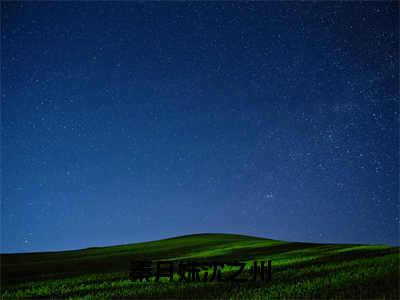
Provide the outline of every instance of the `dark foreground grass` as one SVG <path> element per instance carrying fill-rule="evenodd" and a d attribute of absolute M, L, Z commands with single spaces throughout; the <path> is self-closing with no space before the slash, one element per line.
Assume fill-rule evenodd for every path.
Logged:
<path fill-rule="evenodd" d="M 49 253 L 11 254 L 1 255 L 1 294 L 3 299 L 32 298 L 106 299 L 117 298 L 182 298 L 259 299 L 329 298 L 338 299 L 399 299 L 399 248 L 386 246 L 336 245 L 285 242 L 246 236 L 226 234 L 200 234 L 138 244 Z M 225 283 L 221 282 L 205 282 L 191 283 L 179 282 L 176 275 L 173 282 L 132 282 L 128 275 L 131 260 L 166 260 L 221 261 L 226 262 L 236 260 L 248 262 L 244 275 L 248 275 L 249 268 L 253 260 L 272 260 L 272 282 Z M 232 268 L 224 267 L 223 275 L 233 272 Z"/>

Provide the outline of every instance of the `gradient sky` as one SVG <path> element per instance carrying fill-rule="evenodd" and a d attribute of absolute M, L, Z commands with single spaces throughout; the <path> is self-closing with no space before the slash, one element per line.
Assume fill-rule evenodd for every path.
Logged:
<path fill-rule="evenodd" d="M 380 2 L 317 3 L 283 2 L 234 3 L 190 2 L 185 3 L 93 2 L 1 2 L 2 118 L 2 252 L 57 250 L 137 242 L 199 232 L 231 232 L 294 241 L 399 244 L 398 160 L 399 90 L 399 38 L 398 3 Z"/>

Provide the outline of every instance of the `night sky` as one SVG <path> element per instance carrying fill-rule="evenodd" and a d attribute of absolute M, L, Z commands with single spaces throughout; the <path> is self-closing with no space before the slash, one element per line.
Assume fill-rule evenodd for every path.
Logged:
<path fill-rule="evenodd" d="M 399 35 L 398 2 L 303 3 L 297 2 L 220 3 L 204 2 L 169 3 L 111 2 L 2 2 L 1 22 L 2 166 L 2 252 L 58 250 L 139 242 L 187 234 L 206 232 L 238 233 L 291 241 L 399 244 L 398 157 L 399 95 Z"/>

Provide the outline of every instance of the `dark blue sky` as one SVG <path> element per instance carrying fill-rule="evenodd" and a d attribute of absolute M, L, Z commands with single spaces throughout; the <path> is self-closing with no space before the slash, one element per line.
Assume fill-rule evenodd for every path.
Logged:
<path fill-rule="evenodd" d="M 192 2 L 188 3 L 80 2 L 2 2 L 2 80 L 2 252 L 57 250 L 135 242 L 201 232 L 231 232 L 295 241 L 398 244 L 399 208 L 398 200 L 399 50 L 398 3 L 381 2 L 315 3 L 284 2 L 232 3 Z"/>

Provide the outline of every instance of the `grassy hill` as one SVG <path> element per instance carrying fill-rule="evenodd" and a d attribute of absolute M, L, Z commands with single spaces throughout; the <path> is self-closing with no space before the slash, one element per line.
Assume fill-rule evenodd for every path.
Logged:
<path fill-rule="evenodd" d="M 196 234 L 157 241 L 117 246 L 85 249 L 70 251 L 15 254 L 1 254 L 1 293 L 3 299 L 30 298 L 78 298 L 82 299 L 139 298 L 222 298 L 245 299 L 300 298 L 366 298 L 399 299 L 399 248 L 381 245 L 356 245 L 322 244 L 287 242 L 233 234 Z M 175 271 L 173 283 L 163 279 L 159 282 L 134 282 L 128 278 L 131 260 L 163 260 L 180 261 L 219 261 L 223 262 L 244 261 L 248 263 L 241 277 L 249 277 L 249 269 L 254 260 L 272 260 L 272 281 L 250 281 L 242 283 L 216 282 L 180 282 Z M 221 271 L 224 278 L 238 268 L 225 266 Z"/>

